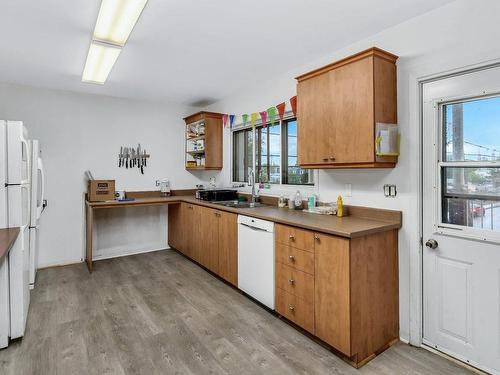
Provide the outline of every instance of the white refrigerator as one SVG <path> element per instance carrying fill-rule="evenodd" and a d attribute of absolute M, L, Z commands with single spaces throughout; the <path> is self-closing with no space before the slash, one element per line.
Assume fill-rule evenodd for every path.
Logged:
<path fill-rule="evenodd" d="M 30 203 L 31 194 L 30 183 L 30 149 L 27 134 L 27 130 L 21 121 L 6 121 L 0 120 L 0 227 L 20 227 L 20 233 L 15 245 L 8 254 L 8 282 L 10 321 L 10 330 L 9 335 L 11 339 L 22 337 L 24 334 L 30 300 L 29 283 L 29 245 Z"/>
<path fill-rule="evenodd" d="M 29 281 L 30 289 L 35 288 L 36 272 L 38 267 L 39 247 L 40 217 L 45 207 L 44 190 L 44 184 L 45 178 L 40 146 L 38 139 L 30 141 L 31 159 L 30 164 L 31 172 L 31 190 L 30 213 L 29 238 L 29 257 L 30 261 L 29 266 Z"/>

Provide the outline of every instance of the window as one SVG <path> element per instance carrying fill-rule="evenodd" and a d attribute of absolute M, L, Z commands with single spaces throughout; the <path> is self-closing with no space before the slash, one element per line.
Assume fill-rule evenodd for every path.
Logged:
<path fill-rule="evenodd" d="M 276 184 L 307 185 L 313 185 L 313 171 L 303 169 L 298 166 L 297 149 L 297 119 L 289 118 L 273 125 L 255 127 L 255 132 L 250 129 L 244 129 L 233 132 L 233 182 L 248 182 L 248 170 L 255 164 L 255 169 L 256 182 Z M 253 140 L 255 136 L 255 159 Z"/>
<path fill-rule="evenodd" d="M 500 231 L 500 97 L 489 97 L 442 105 L 442 124 L 443 131 L 442 142 L 442 162 L 440 162 L 441 186 L 441 215 L 443 223 L 469 227 L 478 229 Z"/>

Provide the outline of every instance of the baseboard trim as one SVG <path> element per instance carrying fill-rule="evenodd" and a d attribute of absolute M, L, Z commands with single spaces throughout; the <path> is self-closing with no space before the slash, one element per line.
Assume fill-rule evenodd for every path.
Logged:
<path fill-rule="evenodd" d="M 75 261 L 63 263 L 59 263 L 51 265 L 49 265 L 41 267 L 38 268 L 37 271 L 42 270 L 53 268 L 57 268 L 67 266 L 83 263 L 85 262 L 82 260 L 78 260 L 80 261 Z"/>
<path fill-rule="evenodd" d="M 101 260 L 117 258 L 135 255 L 153 252 L 166 250 L 170 250 L 172 248 L 168 247 L 164 247 L 160 248 L 150 249 L 136 251 L 134 252 L 129 252 L 122 254 L 115 254 L 107 256 L 98 257 L 94 257 L 92 261 L 97 261 Z"/>

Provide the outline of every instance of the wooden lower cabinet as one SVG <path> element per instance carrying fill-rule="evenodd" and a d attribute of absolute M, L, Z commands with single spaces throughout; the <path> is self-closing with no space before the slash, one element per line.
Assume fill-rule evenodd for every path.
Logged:
<path fill-rule="evenodd" d="M 197 207 L 200 211 L 200 231 L 199 233 L 200 237 L 197 246 L 199 247 L 200 251 L 199 263 L 214 273 L 218 273 L 219 263 L 219 233 L 218 229 L 219 225 L 219 211 L 214 209 L 198 206 Z"/>
<path fill-rule="evenodd" d="M 219 261 L 218 272 L 219 276 L 237 287 L 238 277 L 238 240 L 237 215 L 235 214 L 224 212 L 220 212 L 218 231 L 219 235 L 218 243 L 219 245 Z"/>
<path fill-rule="evenodd" d="M 309 332 L 314 334 L 314 305 L 312 302 L 308 302 L 298 297 L 279 288 L 276 288 L 276 311 L 280 314 L 304 329 Z"/>
<path fill-rule="evenodd" d="M 173 205 L 169 208 L 168 229 L 168 239 L 169 245 L 234 285 L 237 286 L 237 215 L 198 205 L 183 202 L 178 205 Z"/>
<path fill-rule="evenodd" d="M 310 244 L 313 239 L 312 256 L 304 256 L 311 248 L 304 253 L 290 245 L 283 245 L 287 237 L 285 233 L 293 233 L 293 229 L 277 225 L 276 247 L 277 251 L 276 264 L 276 311 L 283 316 L 316 336 L 342 354 L 354 367 L 360 367 L 396 341 L 399 337 L 398 262 L 398 230 L 392 230 L 351 239 L 301 230 L 301 243 Z M 311 272 L 310 261 L 314 261 L 314 267 Z M 296 261 L 290 261 L 290 256 L 294 257 Z"/>

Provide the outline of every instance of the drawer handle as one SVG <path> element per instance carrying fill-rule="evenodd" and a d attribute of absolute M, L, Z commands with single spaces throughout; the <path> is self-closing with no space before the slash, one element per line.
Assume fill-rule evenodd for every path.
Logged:
<path fill-rule="evenodd" d="M 294 285 L 295 281 L 294 279 L 289 279 L 288 281 L 290 285 Z"/>
<path fill-rule="evenodd" d="M 289 309 L 290 311 L 294 311 L 295 309 L 295 307 L 291 305 L 289 305 Z"/>
<path fill-rule="evenodd" d="M 323 158 L 322 160 L 326 162 L 327 160 L 328 162 L 328 158 Z"/>
<path fill-rule="evenodd" d="M 295 262 L 295 258 L 292 254 L 291 256 L 290 254 L 289 259 L 291 262 Z"/>
<path fill-rule="evenodd" d="M 295 241 L 295 237 L 293 235 L 289 235 L 289 239 L 292 241 Z"/>

